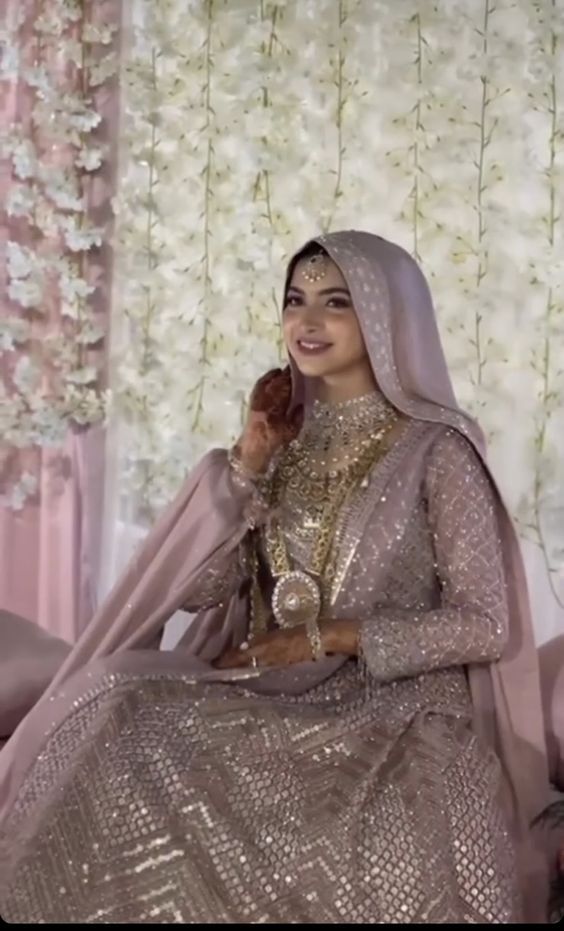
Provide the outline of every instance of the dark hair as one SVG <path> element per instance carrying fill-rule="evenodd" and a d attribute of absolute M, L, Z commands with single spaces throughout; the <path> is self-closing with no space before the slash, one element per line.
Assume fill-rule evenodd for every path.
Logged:
<path fill-rule="evenodd" d="M 309 241 L 295 257 L 295 263 L 304 259 L 308 259 L 315 255 L 323 254 L 325 256 L 329 257 L 327 250 L 325 248 L 315 241 Z"/>

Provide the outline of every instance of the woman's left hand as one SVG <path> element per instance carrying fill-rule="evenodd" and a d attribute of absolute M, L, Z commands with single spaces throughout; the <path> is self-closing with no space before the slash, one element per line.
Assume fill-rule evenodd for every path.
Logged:
<path fill-rule="evenodd" d="M 280 629 L 255 637 L 246 649 L 230 649 L 214 664 L 216 668 L 225 669 L 248 667 L 261 667 L 284 666 L 313 660 L 312 647 L 304 625 L 290 628 Z M 358 637 L 360 626 L 357 621 L 343 620 L 323 620 L 319 625 L 323 649 L 326 655 L 340 653 L 352 656 L 358 655 Z"/>
<path fill-rule="evenodd" d="M 312 649 L 304 626 L 281 629 L 254 637 L 247 649 L 230 649 L 214 664 L 216 668 L 225 669 L 256 666 L 262 667 L 285 666 L 312 660 Z"/>

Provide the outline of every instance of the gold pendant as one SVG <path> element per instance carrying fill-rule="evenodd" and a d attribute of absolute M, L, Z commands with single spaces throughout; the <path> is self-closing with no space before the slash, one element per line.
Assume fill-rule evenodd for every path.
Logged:
<path fill-rule="evenodd" d="M 318 585 L 311 576 L 300 570 L 286 573 L 279 578 L 273 592 L 272 601 L 272 607 L 275 618 L 281 627 L 291 627 L 315 620 L 319 617 L 321 606 L 321 593 Z"/>

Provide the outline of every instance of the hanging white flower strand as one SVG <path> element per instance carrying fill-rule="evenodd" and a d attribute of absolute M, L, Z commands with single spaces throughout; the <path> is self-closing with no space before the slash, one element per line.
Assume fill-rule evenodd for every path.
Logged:
<path fill-rule="evenodd" d="M 99 363 L 91 364 L 91 350 L 105 335 L 89 301 L 96 288 L 88 279 L 84 258 L 91 249 L 101 247 L 106 233 L 90 221 L 86 194 L 92 178 L 101 167 L 108 152 L 95 139 L 101 119 L 94 100 L 95 91 L 116 72 L 116 56 L 111 47 L 117 27 L 111 23 L 99 25 L 85 21 L 83 5 L 71 0 L 52 0 L 32 22 L 34 11 L 24 4 L 10 22 L 6 22 L 1 38 L 2 52 L 18 49 L 18 57 L 7 55 L 0 79 L 7 82 L 20 81 L 31 94 L 31 130 L 17 121 L 2 138 L 2 156 L 11 167 L 12 177 L 6 202 L 11 238 L 7 243 L 8 312 L 0 321 L 0 351 L 8 354 L 1 384 L 3 440 L 17 448 L 62 444 L 69 427 L 98 423 L 105 416 L 106 396 L 99 383 Z M 10 469 L 7 487 L 1 489 L 3 500 L 19 509 L 36 486 L 27 473 L 19 478 Z M 38 378 L 23 377 L 24 372 L 37 372 Z"/>
<path fill-rule="evenodd" d="M 564 175 L 564 149 L 562 145 L 564 121 L 559 95 L 563 75 L 564 30 L 559 20 L 562 15 L 555 0 L 544 0 L 533 7 L 530 15 L 536 18 L 536 37 L 530 71 L 529 95 L 536 118 L 544 122 L 543 150 L 532 153 L 536 169 L 541 168 L 542 194 L 546 210 L 538 217 L 536 234 L 544 239 L 544 261 L 531 268 L 531 283 L 539 293 L 541 304 L 538 323 L 540 338 L 531 355 L 531 366 L 535 376 L 536 399 L 533 474 L 532 486 L 521 502 L 520 516 L 526 530 L 542 552 L 554 597 L 564 608 L 564 596 L 558 592 L 558 579 L 564 566 L 564 542 L 559 531 L 564 525 L 564 483 L 561 466 L 564 450 L 561 419 L 564 406 L 564 372 L 557 347 L 564 341 L 564 264 L 561 257 L 564 240 L 562 225 L 562 183 Z"/>

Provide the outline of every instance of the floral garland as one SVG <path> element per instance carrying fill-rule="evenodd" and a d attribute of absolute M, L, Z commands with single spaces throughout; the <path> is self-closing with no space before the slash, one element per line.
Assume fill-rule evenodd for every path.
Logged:
<path fill-rule="evenodd" d="M 3 502 L 18 510 L 37 489 L 37 477 L 30 471 L 14 477 L 9 447 L 21 450 L 31 447 L 60 447 L 70 427 L 94 424 L 105 418 L 107 396 L 100 386 L 99 348 L 105 332 L 91 303 L 96 287 L 88 273 L 86 257 L 90 250 L 99 248 L 106 237 L 104 228 L 91 222 L 87 194 L 108 153 L 95 136 L 102 118 L 96 108 L 96 95 L 116 71 L 116 57 L 112 47 L 117 25 L 90 21 L 85 14 L 85 5 L 74 0 L 49 0 L 40 4 L 21 3 L 13 21 L 5 23 L 1 38 L 2 63 L 0 77 L 6 98 L 19 81 L 30 97 L 31 113 L 11 126 L 1 140 L 1 154 L 11 174 L 5 209 L 8 219 L 9 237 L 6 248 L 8 313 L 0 319 L 0 351 L 5 355 L 0 388 L 0 429 L 5 446 Z"/>

